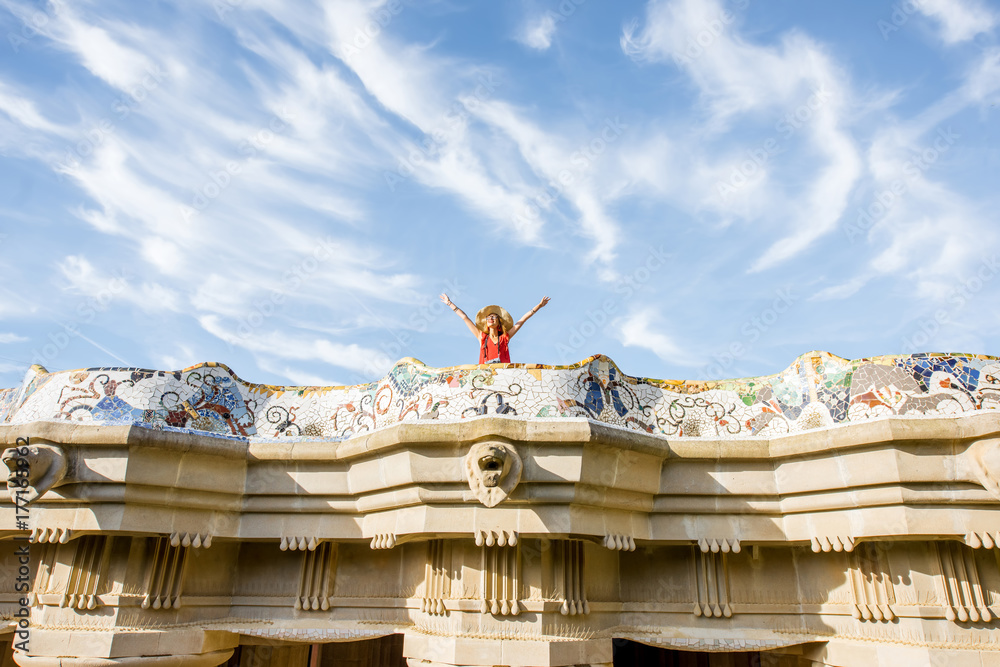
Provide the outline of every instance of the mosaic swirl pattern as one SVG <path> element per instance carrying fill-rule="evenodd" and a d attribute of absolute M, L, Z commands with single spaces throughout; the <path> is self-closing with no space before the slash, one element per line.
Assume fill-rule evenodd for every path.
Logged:
<path fill-rule="evenodd" d="M 0 390 L 0 423 L 16 424 L 37 421 L 59 421 L 94 424 L 128 424 L 254 440 L 293 438 L 337 441 L 409 420 L 455 420 L 487 415 L 522 419 L 579 417 L 668 437 L 764 437 L 895 415 L 912 417 L 954 415 L 1000 407 L 1000 358 L 958 354 L 916 354 L 848 360 L 823 352 L 803 354 L 784 372 L 769 376 L 712 382 L 655 380 L 625 375 L 610 358 L 598 355 L 569 366 L 517 364 L 431 368 L 412 358 L 403 359 L 380 381 L 348 387 L 286 387 L 245 383 L 223 364 L 207 363 L 172 372 L 130 368 L 93 368 L 52 373 L 34 365 L 19 388 Z"/>

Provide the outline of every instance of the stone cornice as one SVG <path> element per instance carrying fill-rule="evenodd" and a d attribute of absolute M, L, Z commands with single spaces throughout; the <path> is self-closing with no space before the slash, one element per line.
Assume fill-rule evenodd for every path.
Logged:
<path fill-rule="evenodd" d="M 30 506 L 38 530 L 55 521 L 78 533 L 92 531 L 211 534 L 218 538 L 278 539 L 283 536 L 357 540 L 392 534 L 391 542 L 443 534 L 434 517 L 442 511 L 451 517 L 446 533 L 474 534 L 478 527 L 541 535 L 552 525 L 563 525 L 561 532 L 603 538 L 616 534 L 639 541 L 737 541 L 762 543 L 860 539 L 876 534 L 897 540 L 930 534 L 960 536 L 1000 530 L 995 509 L 998 499 L 987 487 L 998 472 L 969 452 L 970 446 L 996 448 L 1000 415 L 992 412 L 949 418 L 892 418 L 764 439 L 668 439 L 585 420 L 530 420 L 488 417 L 449 422 L 399 424 L 341 442 L 305 441 L 250 441 L 130 426 L 92 426 L 46 422 L 0 427 L 0 437 L 12 446 L 18 438 L 58 447 L 70 461 L 68 477 Z M 484 442 L 508 443 L 524 461 L 524 471 L 509 498 L 490 511 L 472 495 L 462 463 L 471 445 Z M 831 535 L 819 535 L 809 526 L 822 514 Z M 922 519 L 916 523 L 906 513 L 919 507 Z M 180 509 L 186 512 L 180 526 L 171 516 Z M 0 513 L 14 513 L 11 504 L 3 503 Z M 873 524 L 866 518 L 871 512 L 883 518 Z"/>
<path fill-rule="evenodd" d="M 770 459 L 819 455 L 892 443 L 896 448 L 914 443 L 950 442 L 958 446 L 973 440 L 1000 435 L 1000 412 L 991 411 L 955 417 L 890 417 L 765 438 L 669 438 L 616 427 L 585 419 L 529 420 L 498 417 L 481 417 L 452 422 L 400 423 L 341 441 L 295 439 L 255 441 L 171 430 L 159 430 L 134 425 L 108 426 L 43 421 L 13 425 L 0 425 L 0 442 L 14 447 L 19 437 L 81 447 L 145 447 L 163 449 L 182 454 L 187 452 L 232 459 L 342 461 L 403 448 L 463 445 L 495 437 L 513 442 L 590 443 L 667 458 L 719 460 Z"/>

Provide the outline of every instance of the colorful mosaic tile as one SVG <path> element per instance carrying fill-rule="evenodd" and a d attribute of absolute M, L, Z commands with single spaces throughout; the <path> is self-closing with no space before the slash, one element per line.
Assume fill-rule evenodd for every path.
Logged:
<path fill-rule="evenodd" d="M 380 381 L 348 387 L 287 387 L 245 383 L 223 364 L 207 363 L 172 372 L 130 368 L 95 368 L 49 373 L 37 365 L 28 372 L 20 388 L 0 390 L 0 422 L 63 421 L 100 424 L 134 424 L 148 428 L 210 433 L 232 438 L 262 440 L 288 438 L 341 440 L 408 420 L 455 420 L 487 415 L 526 419 L 578 417 L 668 437 L 763 437 L 895 415 L 916 416 L 955 415 L 1000 407 L 1000 361 L 996 357 L 956 354 L 918 354 L 847 360 L 822 351 L 801 355 L 788 369 L 775 375 L 713 382 L 657 380 L 628 376 L 610 359 L 599 354 L 567 367 L 517 364 L 431 368 L 412 358 L 403 359 Z"/>

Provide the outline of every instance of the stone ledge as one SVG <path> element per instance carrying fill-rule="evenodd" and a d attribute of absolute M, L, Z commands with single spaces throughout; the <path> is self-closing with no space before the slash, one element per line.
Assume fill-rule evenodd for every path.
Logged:
<path fill-rule="evenodd" d="M 213 434 L 160 430 L 132 425 L 117 426 L 76 424 L 42 421 L 13 425 L 0 425 L 0 440 L 13 447 L 19 437 L 81 447 L 146 447 L 253 461 L 344 461 L 403 448 L 462 445 L 495 437 L 515 442 L 593 444 L 671 458 L 717 460 L 776 459 L 807 456 L 891 443 L 898 447 L 930 440 L 959 443 L 1000 433 L 1000 410 L 958 417 L 885 417 L 866 422 L 849 423 L 779 436 L 741 439 L 723 438 L 669 438 L 621 428 L 586 419 L 566 419 L 538 421 L 498 417 L 484 417 L 452 422 L 400 423 L 342 441 L 258 441 L 217 436 Z"/>

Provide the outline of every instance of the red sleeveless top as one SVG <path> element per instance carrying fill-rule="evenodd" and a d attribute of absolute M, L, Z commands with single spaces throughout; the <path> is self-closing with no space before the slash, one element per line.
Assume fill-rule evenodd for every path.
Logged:
<path fill-rule="evenodd" d="M 510 363 L 510 357 L 508 347 L 509 338 L 506 333 L 499 336 L 498 341 L 495 345 L 491 339 L 488 332 L 481 332 L 481 341 L 479 361 L 480 364 L 489 363 Z"/>

